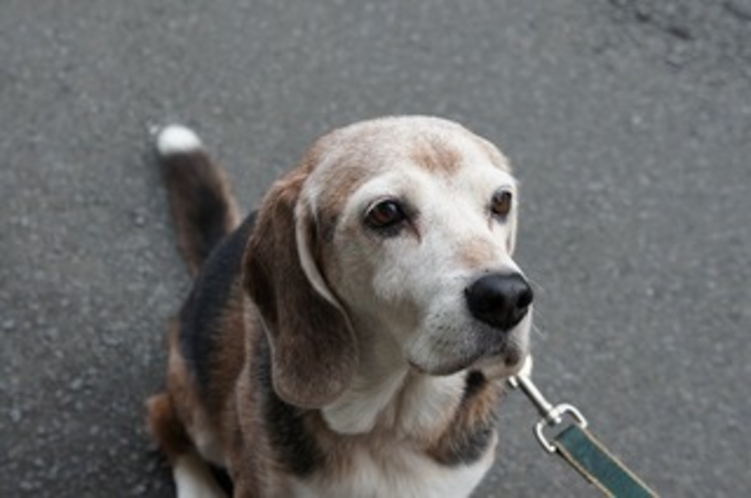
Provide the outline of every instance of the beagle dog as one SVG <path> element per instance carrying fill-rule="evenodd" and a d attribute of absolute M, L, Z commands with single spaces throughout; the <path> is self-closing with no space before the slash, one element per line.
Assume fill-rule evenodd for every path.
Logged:
<path fill-rule="evenodd" d="M 534 292 L 512 257 L 517 225 L 517 185 L 505 157 L 491 143 L 453 122 L 431 117 L 390 117 L 353 124 L 318 139 L 295 169 L 272 185 L 258 211 L 241 220 L 223 172 L 213 163 L 196 134 L 180 125 L 167 126 L 157 134 L 157 148 L 182 251 L 195 278 L 191 293 L 169 329 L 166 391 L 148 399 L 149 430 L 171 463 L 178 496 L 223 496 L 229 486 L 235 497 L 456 497 L 469 495 L 493 463 L 497 441 L 495 411 L 506 378 L 517 371 L 527 353 Z M 219 487 L 209 464 L 225 469 L 233 484 Z"/>

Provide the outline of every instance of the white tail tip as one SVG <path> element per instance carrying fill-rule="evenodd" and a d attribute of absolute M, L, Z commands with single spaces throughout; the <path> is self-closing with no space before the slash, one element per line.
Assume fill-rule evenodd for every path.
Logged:
<path fill-rule="evenodd" d="M 179 125 L 168 125 L 157 132 L 156 138 L 157 142 L 156 144 L 158 152 L 164 156 L 181 153 L 191 152 L 199 150 L 203 147 L 201 140 L 195 132 L 185 126 Z"/>

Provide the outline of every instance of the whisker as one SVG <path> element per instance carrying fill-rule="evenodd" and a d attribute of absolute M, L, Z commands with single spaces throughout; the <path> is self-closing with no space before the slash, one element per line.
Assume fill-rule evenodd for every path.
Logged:
<path fill-rule="evenodd" d="M 545 294 L 547 291 L 544 286 L 535 279 L 534 279 L 527 275 L 526 277 L 529 283 L 531 283 L 535 289 L 535 290 L 539 290 L 540 293 Z"/>

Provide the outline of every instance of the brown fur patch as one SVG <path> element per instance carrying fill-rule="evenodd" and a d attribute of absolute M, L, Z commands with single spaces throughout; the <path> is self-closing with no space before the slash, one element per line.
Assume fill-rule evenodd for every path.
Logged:
<path fill-rule="evenodd" d="M 325 161 L 332 163 L 330 168 L 322 173 L 317 183 L 323 190 L 316 195 L 318 203 L 312 213 L 314 228 L 317 234 L 318 241 L 322 243 L 330 242 L 333 238 L 334 232 L 340 217 L 348 200 L 356 190 L 376 173 L 372 163 L 373 159 L 368 149 L 355 148 L 348 153 L 328 156 Z M 322 160 L 326 146 L 331 146 L 330 141 L 336 140 L 336 135 L 322 137 L 303 158 L 298 170 L 307 177 Z"/>
<path fill-rule="evenodd" d="M 243 292 L 239 275 L 232 287 L 222 316 L 218 324 L 217 338 L 214 355 L 211 359 L 211 383 L 212 389 L 216 394 L 220 407 L 234 392 L 235 385 L 238 376 L 242 370 L 245 362 L 246 308 L 244 301 L 246 299 Z"/>
<path fill-rule="evenodd" d="M 167 339 L 169 359 L 167 377 L 167 392 L 153 396 L 147 401 L 148 415 L 148 424 L 150 432 L 172 462 L 180 455 L 192 450 L 193 446 L 188 433 L 187 426 L 192 419 L 191 413 L 191 405 L 195 402 L 192 388 L 178 350 L 178 330 L 176 320 L 171 320 L 168 328 Z"/>
<path fill-rule="evenodd" d="M 442 172 L 447 173 L 455 173 L 458 169 L 461 163 L 461 156 L 460 152 L 446 143 L 434 137 L 430 137 L 419 141 L 413 147 L 411 154 L 411 159 L 418 165 L 432 173 Z"/>
<path fill-rule="evenodd" d="M 465 242 L 460 246 L 459 253 L 462 263 L 470 268 L 483 268 L 490 261 L 495 261 L 495 254 L 497 250 L 492 243 L 482 240 L 473 239 Z"/>
<path fill-rule="evenodd" d="M 479 372 L 470 372 L 467 379 L 468 384 L 463 398 L 453 418 L 446 428 L 425 451 L 438 462 L 449 465 L 454 465 L 477 459 L 486 451 L 494 436 L 495 420 L 495 411 L 502 389 L 501 380 L 487 380 Z M 471 378 L 474 376 L 480 376 L 479 380 Z"/>
<path fill-rule="evenodd" d="M 327 183 L 326 191 L 320 197 L 320 202 L 317 207 L 316 222 L 320 240 L 323 243 L 330 242 L 333 238 L 335 229 L 346 204 L 353 192 L 367 180 L 371 176 L 364 167 L 356 166 L 352 168 L 346 168 L 341 171 L 341 174 L 337 174 L 335 179 Z"/>
<path fill-rule="evenodd" d="M 162 449 L 170 462 L 173 463 L 181 455 L 192 451 L 192 445 L 191 441 L 178 417 L 170 395 L 165 392 L 150 397 L 147 402 L 148 420 L 148 428 L 151 435 L 156 441 Z"/>
<path fill-rule="evenodd" d="M 257 380 L 251 373 L 251 365 L 247 360 L 233 384 L 233 395 L 229 398 L 222 415 L 222 436 L 228 463 L 228 470 L 233 480 L 235 496 L 259 496 L 274 495 L 270 492 L 272 485 L 276 484 L 275 476 L 278 472 L 272 459 L 273 454 L 268 445 L 263 419 L 259 411 L 263 401 L 258 398 L 260 394 L 256 384 Z M 254 349 L 259 341 L 266 341 L 263 332 L 253 326 L 246 331 L 243 347 L 245 358 L 254 358 Z M 254 307 L 246 302 L 246 312 Z M 251 327 L 251 321 L 247 322 Z"/>
<path fill-rule="evenodd" d="M 292 404 L 305 407 L 320 407 L 331 401 L 346 388 L 357 363 L 357 347 L 353 333 L 344 315 L 315 291 L 302 269 L 296 238 L 296 219 L 295 210 L 303 183 L 307 176 L 306 169 L 297 169 L 275 184 L 265 199 L 258 214 L 257 225 L 250 240 L 243 265 L 244 287 L 256 304 L 268 328 L 268 337 L 272 344 L 272 363 L 274 387 L 280 397 Z M 311 213 L 297 213 L 305 218 L 300 222 L 312 225 Z M 318 242 L 314 239 L 306 242 L 313 249 Z M 315 238 L 315 231 L 308 230 L 307 236 Z"/>

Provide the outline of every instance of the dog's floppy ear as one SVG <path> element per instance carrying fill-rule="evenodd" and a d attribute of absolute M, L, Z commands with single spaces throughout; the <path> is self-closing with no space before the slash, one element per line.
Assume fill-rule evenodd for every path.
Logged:
<path fill-rule="evenodd" d="M 319 408 L 334 400 L 348 385 L 354 373 L 358 359 L 357 345 L 349 322 L 343 311 L 331 301 L 332 296 L 317 268 L 313 283 L 303 268 L 301 260 L 309 267 L 315 263 L 311 252 L 316 242 L 315 225 L 309 210 L 298 207 L 301 190 L 307 174 L 302 170 L 298 170 L 276 183 L 266 197 L 259 211 L 255 228 L 247 247 L 243 267 L 245 288 L 260 311 L 272 350 L 272 380 L 275 391 L 285 401 L 300 407 Z"/>

